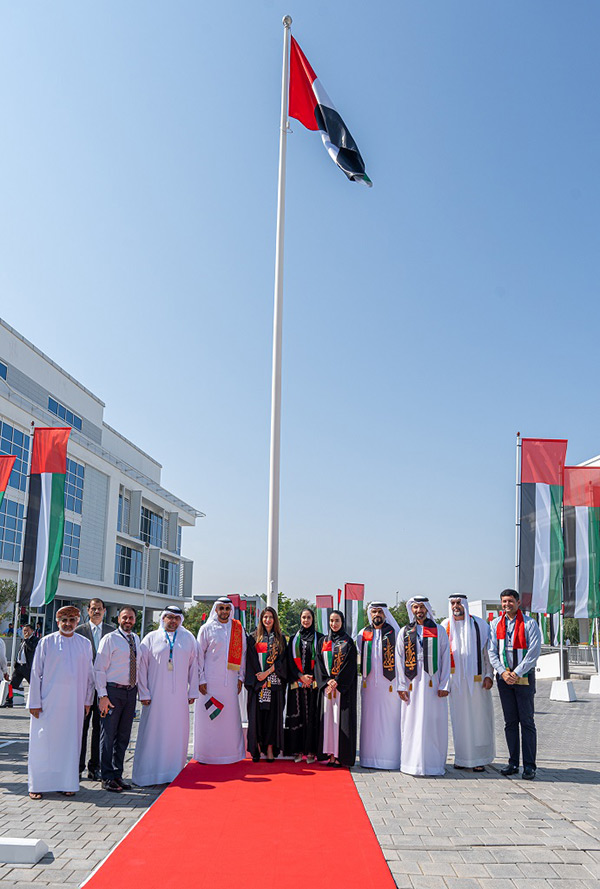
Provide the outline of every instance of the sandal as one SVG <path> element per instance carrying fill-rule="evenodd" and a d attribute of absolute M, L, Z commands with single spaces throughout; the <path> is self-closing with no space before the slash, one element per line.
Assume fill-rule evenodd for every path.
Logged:
<path fill-rule="evenodd" d="M 32 800 L 41 800 L 43 797 L 42 793 L 33 792 L 29 792 L 29 798 Z"/>
<path fill-rule="evenodd" d="M 473 767 L 473 772 L 483 772 L 485 771 L 485 767 L 483 766 L 475 766 L 477 767 Z"/>
<path fill-rule="evenodd" d="M 64 796 L 70 797 L 75 795 L 75 792 L 63 791 L 59 791 L 60 794 Z"/>

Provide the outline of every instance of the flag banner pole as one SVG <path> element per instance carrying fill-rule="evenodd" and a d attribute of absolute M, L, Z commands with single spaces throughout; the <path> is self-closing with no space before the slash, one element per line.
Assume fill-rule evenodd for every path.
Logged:
<path fill-rule="evenodd" d="M 560 613 L 560 655 L 560 681 L 563 681 L 565 677 L 564 674 L 563 656 L 564 646 L 564 605 Z"/>
<path fill-rule="evenodd" d="M 599 676 L 600 674 L 600 620 L 597 616 L 595 619 L 596 642 L 597 662 L 597 672 Z"/>
<path fill-rule="evenodd" d="M 16 660 L 16 636 L 20 602 L 25 544 L 25 531 L 27 519 L 29 494 L 30 469 L 31 465 L 33 446 L 33 437 L 35 426 L 34 420 L 30 423 L 30 443 L 26 474 L 25 501 L 25 506 L 22 527 L 21 556 L 19 563 L 13 627 L 13 636 L 11 656 L 10 675 L 11 679 L 14 672 Z"/>
<path fill-rule="evenodd" d="M 272 386 L 271 409 L 270 466 L 268 550 L 267 605 L 277 608 L 278 600 L 280 481 L 281 386 L 282 319 L 283 303 L 283 278 L 286 160 L 288 120 L 289 63 L 290 31 L 292 20 L 287 14 L 282 21 L 284 30 L 283 39 L 282 90 L 279 142 L 279 165 L 274 298 Z"/>
<path fill-rule="evenodd" d="M 515 520 L 515 590 L 519 593 L 519 572 L 520 554 L 519 550 L 520 528 L 520 461 L 521 441 L 520 432 L 517 432 L 516 441 L 516 489 Z"/>

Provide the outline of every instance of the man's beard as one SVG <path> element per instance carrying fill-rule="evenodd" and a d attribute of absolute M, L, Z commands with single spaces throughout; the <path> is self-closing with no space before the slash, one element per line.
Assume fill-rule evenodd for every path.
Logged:
<path fill-rule="evenodd" d="M 384 621 L 384 619 L 380 617 L 375 617 L 373 620 L 373 625 L 375 626 L 379 626 L 383 625 Z"/>

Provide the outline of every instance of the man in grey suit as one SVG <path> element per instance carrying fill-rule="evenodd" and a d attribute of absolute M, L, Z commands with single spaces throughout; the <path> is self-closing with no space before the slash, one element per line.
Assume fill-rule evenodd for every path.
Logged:
<path fill-rule="evenodd" d="M 91 721 L 92 725 L 90 758 L 88 762 L 88 780 L 100 780 L 100 718 L 97 693 L 95 693 L 93 704 L 84 720 L 79 767 L 80 778 L 85 768 L 86 760 L 88 729 Z M 106 610 L 103 600 L 94 597 L 90 602 L 88 608 L 88 621 L 77 627 L 75 631 L 91 641 L 93 653 L 93 661 L 95 661 L 100 640 L 107 634 L 113 631 L 114 627 L 103 621 Z"/>

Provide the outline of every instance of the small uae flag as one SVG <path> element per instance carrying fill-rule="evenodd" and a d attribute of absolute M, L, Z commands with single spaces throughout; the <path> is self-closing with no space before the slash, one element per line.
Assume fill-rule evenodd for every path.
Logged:
<path fill-rule="evenodd" d="M 364 627 L 364 584 L 346 583 L 344 589 L 344 606 L 343 610 L 345 617 L 346 631 L 355 640 L 358 634 Z"/>
<path fill-rule="evenodd" d="M 52 601 L 57 590 L 64 533 L 64 508 L 67 443 L 71 427 L 59 428 L 36 428 L 33 435 L 32 454 L 24 547 L 20 604 L 32 608 L 38 608 Z"/>
<path fill-rule="evenodd" d="M 600 467 L 564 467 L 564 497 L 563 520 L 564 550 L 564 616 L 581 619 L 600 617 Z"/>
<path fill-rule="evenodd" d="M 333 596 L 329 595 L 325 595 L 323 596 L 316 596 L 316 623 L 317 631 L 327 636 L 329 632 L 329 617 L 333 608 Z"/>
<path fill-rule="evenodd" d="M 320 132 L 324 146 L 335 163 L 350 180 L 361 182 L 369 187 L 373 184 L 365 172 L 365 165 L 355 141 L 295 39 L 292 36 L 290 58 L 289 102 L 288 114 L 304 125 L 307 129 Z"/>
<path fill-rule="evenodd" d="M 0 506 L 1 506 L 13 466 L 17 456 L 11 455 L 0 456 Z"/>
<path fill-rule="evenodd" d="M 217 718 L 223 710 L 224 704 L 219 701 L 215 698 L 211 697 L 204 705 L 206 709 L 211 720 L 213 720 Z"/>
<path fill-rule="evenodd" d="M 563 497 L 563 481 L 567 444 L 567 440 L 541 439 L 523 439 L 521 451 L 521 506 L 520 531 L 519 588 L 522 606 L 526 611 L 553 613 L 560 612 L 563 578 L 563 541 L 561 525 L 561 509 Z"/>

